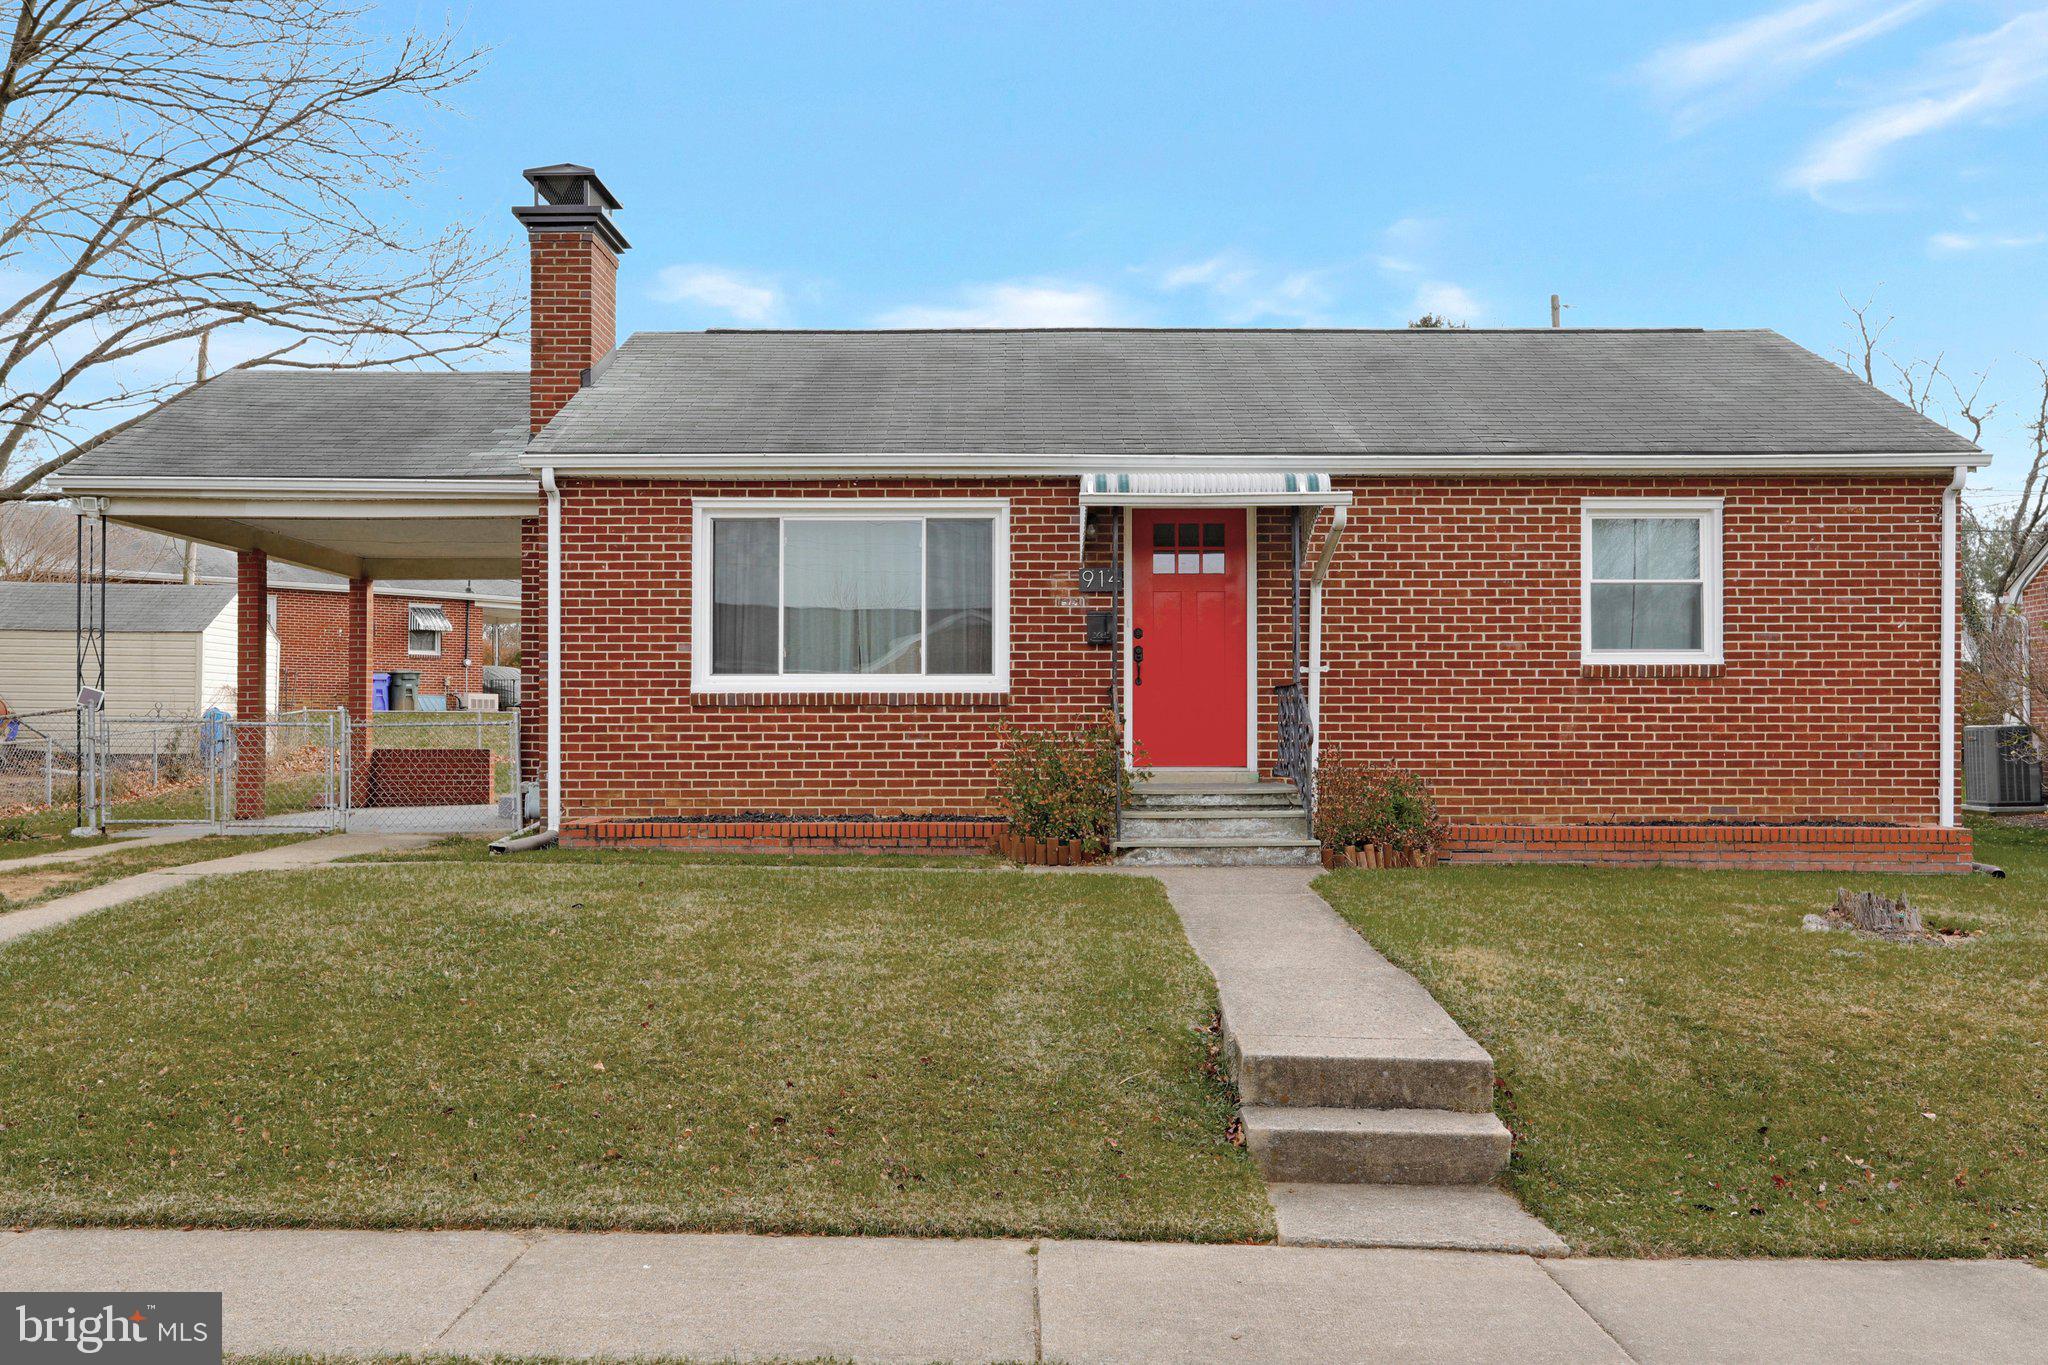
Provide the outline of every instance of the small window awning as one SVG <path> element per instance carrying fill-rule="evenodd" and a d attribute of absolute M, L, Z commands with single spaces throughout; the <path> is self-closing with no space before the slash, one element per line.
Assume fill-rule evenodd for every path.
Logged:
<path fill-rule="evenodd" d="M 1313 506 L 1349 505 L 1351 492 L 1333 489 L 1327 473 L 1299 471 L 1255 472 L 1191 471 L 1177 472 L 1092 473 L 1082 476 L 1081 501 L 1084 506 L 1138 505 L 1143 506 Z"/>
<path fill-rule="evenodd" d="M 410 607 L 409 618 L 409 629 L 417 631 L 431 631 L 439 633 L 452 633 L 454 627 L 445 612 L 438 606 L 416 606 Z"/>

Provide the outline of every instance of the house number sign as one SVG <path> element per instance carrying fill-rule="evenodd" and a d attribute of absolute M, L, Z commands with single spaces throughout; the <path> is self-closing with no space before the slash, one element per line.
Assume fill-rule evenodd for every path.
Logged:
<path fill-rule="evenodd" d="M 1112 593 L 1122 591 L 1122 569 L 1117 566 L 1081 567 L 1078 572 L 1078 586 L 1081 593 Z"/>

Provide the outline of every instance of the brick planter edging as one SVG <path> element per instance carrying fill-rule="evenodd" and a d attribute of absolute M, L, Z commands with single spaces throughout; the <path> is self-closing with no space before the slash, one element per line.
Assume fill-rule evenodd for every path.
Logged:
<path fill-rule="evenodd" d="M 978 853 L 986 851 L 1004 827 L 1001 821 L 969 817 L 953 818 L 758 820 L 706 818 L 654 819 L 587 817 L 564 822 L 560 843 L 570 847 L 646 847 L 737 852 L 894 851 Z"/>
<path fill-rule="evenodd" d="M 1097 857 L 1083 841 L 1067 839 L 1044 839 L 1019 833 L 1006 825 L 996 836 L 994 850 L 1002 856 L 1021 864 L 1048 866 L 1071 866 L 1098 861 Z"/>
<path fill-rule="evenodd" d="M 1973 853 L 1970 831 L 1960 828 L 1889 826 L 1777 825 L 1545 825 L 1452 823 L 1439 852 L 1444 863 L 1553 863 L 1895 873 L 1968 873 Z"/>
<path fill-rule="evenodd" d="M 1440 860 L 1435 851 L 1400 852 L 1375 845 L 1353 846 L 1340 848 L 1324 847 L 1321 851 L 1322 864 L 1327 870 L 1343 867 L 1362 869 L 1404 868 L 1425 868 L 1437 866 Z"/>

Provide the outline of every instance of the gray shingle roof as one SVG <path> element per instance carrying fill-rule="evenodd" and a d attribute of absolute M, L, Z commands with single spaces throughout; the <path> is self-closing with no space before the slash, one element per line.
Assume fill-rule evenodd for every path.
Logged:
<path fill-rule="evenodd" d="M 167 584 L 112 584 L 106 588 L 106 629 L 111 633 L 171 633 L 200 632 L 213 622 L 236 596 L 232 586 Z M 69 583 L 24 583 L 0 582 L 0 631 L 74 631 L 76 624 L 76 588 Z"/>
<path fill-rule="evenodd" d="M 1968 442 L 1772 331 L 1091 330 L 641 333 L 630 338 L 530 446 L 534 454 L 943 452 L 1040 454 L 1287 455 L 1971 452 Z"/>
<path fill-rule="evenodd" d="M 78 459 L 65 470 L 64 478 L 153 477 L 370 478 L 524 476 L 517 462 L 528 435 L 527 376 L 519 373 L 253 371 L 229 373 L 166 406 Z"/>

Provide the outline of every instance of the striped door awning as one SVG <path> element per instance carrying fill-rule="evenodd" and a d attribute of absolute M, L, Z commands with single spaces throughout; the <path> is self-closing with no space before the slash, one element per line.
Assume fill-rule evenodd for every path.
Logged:
<path fill-rule="evenodd" d="M 1094 473 L 1081 476 L 1082 505 L 1203 506 L 1320 506 L 1349 504 L 1351 493 L 1333 488 L 1327 473 L 1302 471 L 1191 471 L 1173 472 Z"/>

